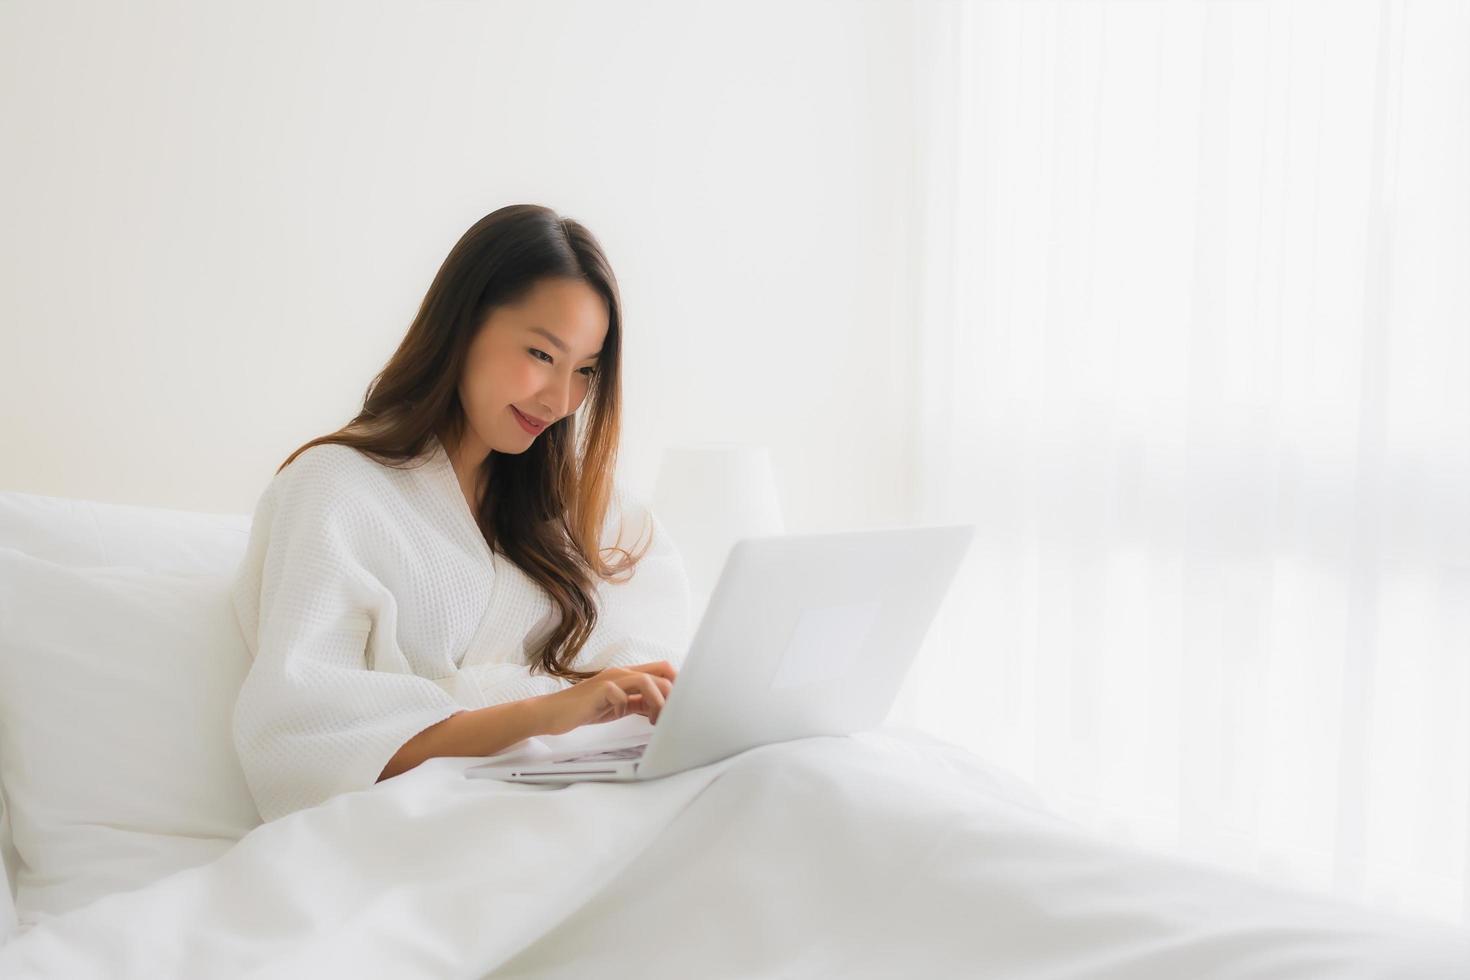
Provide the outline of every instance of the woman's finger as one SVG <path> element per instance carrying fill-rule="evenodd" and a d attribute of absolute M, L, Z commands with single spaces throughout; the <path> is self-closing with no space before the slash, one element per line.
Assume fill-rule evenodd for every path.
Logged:
<path fill-rule="evenodd" d="M 650 720 L 655 722 L 665 702 L 664 696 L 653 676 L 644 674 L 639 676 L 640 691 L 646 704 Z"/>
<path fill-rule="evenodd" d="M 666 678 L 650 676 L 664 700 L 657 702 L 657 712 L 655 713 L 652 699 L 643 697 L 641 688 L 629 695 L 631 709 L 647 716 L 656 721 L 656 715 L 661 714 L 665 703 L 674 683 Z"/>
<path fill-rule="evenodd" d="M 676 679 L 677 671 L 667 660 L 636 665 L 627 669 L 665 678 L 672 680 Z"/>
<path fill-rule="evenodd" d="M 629 697 L 617 682 L 610 680 L 604 683 L 604 698 L 606 707 L 611 709 L 615 718 L 620 718 L 625 714 L 628 708 Z"/>

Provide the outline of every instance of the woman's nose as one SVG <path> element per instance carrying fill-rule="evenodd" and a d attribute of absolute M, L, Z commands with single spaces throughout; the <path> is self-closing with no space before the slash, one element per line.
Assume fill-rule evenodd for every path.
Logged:
<path fill-rule="evenodd" d="M 570 381 L 553 382 L 543 393 L 543 399 L 540 407 L 550 421 L 558 420 L 567 414 L 568 404 L 570 397 Z"/>

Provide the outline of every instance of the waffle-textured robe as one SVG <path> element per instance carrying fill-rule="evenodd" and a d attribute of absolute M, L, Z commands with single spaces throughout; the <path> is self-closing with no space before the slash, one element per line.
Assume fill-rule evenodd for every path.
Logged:
<path fill-rule="evenodd" d="M 492 554 L 464 497 L 446 450 L 435 437 L 417 465 L 401 470 L 379 463 L 347 445 L 314 445 L 274 476 L 256 505 L 249 541 L 231 591 L 234 608 L 253 662 L 236 702 L 232 732 L 245 776 L 263 820 L 269 821 L 348 791 L 370 788 L 395 753 L 414 735 L 459 711 L 551 693 L 573 682 L 530 672 L 530 652 L 560 614 L 543 589 L 503 555 Z M 691 614 L 689 584 L 681 556 L 654 513 L 629 503 L 619 487 L 603 536 L 603 545 L 642 546 L 652 524 L 652 544 L 630 580 L 598 585 L 599 621 L 574 662 L 581 670 L 665 660 L 679 666 L 688 645 Z"/>

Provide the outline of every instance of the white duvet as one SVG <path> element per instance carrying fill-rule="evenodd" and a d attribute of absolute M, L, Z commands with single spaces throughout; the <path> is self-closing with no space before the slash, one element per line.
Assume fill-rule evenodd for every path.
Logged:
<path fill-rule="evenodd" d="M 392 780 L 258 827 L 218 860 L 36 924 L 0 949 L 0 978 L 313 977 L 981 977 L 1029 980 L 1060 978 L 1296 978 L 1470 979 L 1470 934 L 1275 887 L 1198 864 L 1107 844 L 1047 811 L 1026 785 L 958 747 L 907 729 L 886 729 L 847 737 L 818 737 L 764 746 L 704 767 L 645 783 L 516 784 L 462 777 L 477 760 L 440 757 Z"/>

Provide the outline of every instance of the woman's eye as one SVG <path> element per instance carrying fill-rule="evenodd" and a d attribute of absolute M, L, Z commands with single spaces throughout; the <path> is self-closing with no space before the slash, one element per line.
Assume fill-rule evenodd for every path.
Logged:
<path fill-rule="evenodd" d="M 553 359 L 548 355 L 538 349 L 528 349 L 531 354 L 545 358 L 546 362 L 552 363 Z M 597 370 L 594 366 L 582 369 L 583 374 L 590 379 L 595 375 Z"/>

